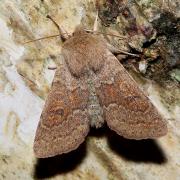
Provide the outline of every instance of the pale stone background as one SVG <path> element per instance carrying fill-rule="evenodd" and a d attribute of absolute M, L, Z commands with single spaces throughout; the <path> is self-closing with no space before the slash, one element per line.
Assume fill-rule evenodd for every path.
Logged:
<path fill-rule="evenodd" d="M 80 0 L 34 0 L 30 1 L 24 0 L 2 0 L 0 6 L 0 179 L 15 180 L 43 179 L 99 179 L 104 180 L 108 179 L 147 180 L 180 180 L 180 92 L 178 82 L 180 79 L 180 72 L 177 68 L 173 69 L 170 73 L 172 80 L 168 83 L 161 84 L 152 80 L 143 77 L 143 74 L 134 73 L 130 71 L 134 78 L 149 96 L 152 101 L 165 118 L 167 119 L 169 132 L 166 136 L 154 141 L 150 140 L 136 141 L 124 139 L 118 136 L 107 128 L 92 131 L 84 144 L 74 152 L 58 157 L 48 159 L 38 160 L 34 157 L 32 149 L 33 141 L 37 124 L 44 104 L 44 100 L 50 88 L 54 73 L 54 71 L 48 69 L 48 66 L 55 66 L 60 55 L 61 45 L 61 41 L 57 38 L 40 41 L 24 45 L 21 43 L 29 40 L 58 33 L 57 29 L 46 17 L 47 13 L 53 16 L 56 20 L 67 32 L 72 33 L 77 24 L 83 24 L 88 28 L 92 28 L 96 13 L 95 1 L 91 0 L 84 1 Z M 152 31 L 150 38 L 156 37 L 156 32 L 153 28 L 151 22 L 159 18 L 163 11 L 171 12 L 177 19 L 180 15 L 178 0 L 166 1 L 137 0 L 129 7 L 131 12 L 135 14 L 137 19 L 137 23 L 144 26 Z M 99 31 L 121 34 L 125 32 L 123 21 L 119 18 L 119 24 L 113 25 L 109 27 L 105 27 L 99 24 Z M 148 38 L 141 33 L 131 37 L 131 46 L 141 51 L 143 42 Z M 129 50 L 123 41 L 108 37 L 108 40 L 114 45 L 122 47 L 126 50 Z M 141 72 L 146 72 L 145 67 L 141 61 L 139 65 Z"/>

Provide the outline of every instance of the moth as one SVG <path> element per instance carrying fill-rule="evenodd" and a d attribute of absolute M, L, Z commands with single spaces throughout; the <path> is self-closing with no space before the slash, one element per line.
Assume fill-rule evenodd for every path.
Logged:
<path fill-rule="evenodd" d="M 86 32 L 83 28 L 78 27 L 70 38 L 65 41 L 62 47 L 62 52 L 63 58 L 55 73 L 51 89 L 44 106 L 36 132 L 34 143 L 34 150 L 36 157 L 41 158 L 49 157 L 69 152 L 76 149 L 85 139 L 91 127 L 100 128 L 106 122 L 110 129 L 114 130 L 119 135 L 129 139 L 136 139 L 136 140 L 161 137 L 167 133 L 167 124 L 155 107 L 114 55 L 104 39 L 98 35 Z"/>

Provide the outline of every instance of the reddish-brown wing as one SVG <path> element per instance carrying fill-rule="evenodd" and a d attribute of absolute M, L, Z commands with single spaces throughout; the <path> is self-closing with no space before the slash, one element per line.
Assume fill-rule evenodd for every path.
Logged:
<path fill-rule="evenodd" d="M 40 158 L 50 157 L 53 156 L 71 151 L 77 148 L 84 140 L 89 131 L 89 122 L 88 117 L 86 112 L 86 108 L 88 97 L 88 92 L 85 87 L 83 91 L 80 86 L 80 82 L 72 77 L 67 68 L 64 65 L 57 69 L 51 90 L 47 98 L 37 129 L 34 144 L 34 151 L 36 156 Z"/>
<path fill-rule="evenodd" d="M 142 91 L 137 84 L 128 73 L 124 68 L 112 54 L 108 53 L 108 54 L 104 64 L 105 64 L 101 71 L 98 75 L 98 79 L 96 85 L 96 89 L 98 97 L 99 95 L 100 102 L 103 107 L 104 111 L 104 116 L 108 126 L 118 134 L 130 139 L 139 139 L 154 138 L 162 136 L 167 133 L 167 127 L 166 123 L 156 109 L 149 99 Z"/>

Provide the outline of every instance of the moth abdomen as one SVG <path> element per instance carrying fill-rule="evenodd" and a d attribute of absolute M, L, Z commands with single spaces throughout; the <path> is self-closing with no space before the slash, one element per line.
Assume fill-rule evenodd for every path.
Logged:
<path fill-rule="evenodd" d="M 104 125 L 103 111 L 99 104 L 89 104 L 88 107 L 88 114 L 90 119 L 90 123 L 91 127 L 95 127 L 98 128 L 102 127 L 103 123 Z"/>

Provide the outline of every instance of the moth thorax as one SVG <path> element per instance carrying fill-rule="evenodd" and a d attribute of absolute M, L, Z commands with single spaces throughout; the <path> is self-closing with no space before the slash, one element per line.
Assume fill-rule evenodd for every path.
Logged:
<path fill-rule="evenodd" d="M 95 89 L 93 82 L 94 81 L 90 78 L 91 77 L 93 76 L 90 76 L 88 79 L 88 88 L 89 92 L 90 96 L 89 94 L 88 105 L 88 112 L 90 120 L 90 123 L 91 127 L 95 127 L 98 128 L 102 127 L 103 123 L 104 125 L 103 110 L 99 102 L 99 100 L 96 94 Z"/>

